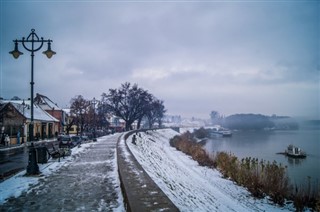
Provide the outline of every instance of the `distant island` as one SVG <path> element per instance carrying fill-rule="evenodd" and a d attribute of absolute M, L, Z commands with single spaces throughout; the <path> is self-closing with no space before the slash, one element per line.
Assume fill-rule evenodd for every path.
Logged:
<path fill-rule="evenodd" d="M 301 129 L 316 130 L 320 130 L 320 120 L 301 117 L 295 117 L 275 115 L 268 116 L 268 115 L 248 113 L 243 114 L 234 114 L 227 116 L 222 115 L 216 111 L 211 111 L 210 115 L 210 119 L 204 119 L 192 117 L 193 118 L 184 118 L 179 115 L 165 115 L 163 119 L 163 126 L 170 127 L 208 127 L 216 125 L 219 125 L 220 127 L 232 130 L 239 130 L 243 131 L 258 130 L 268 131 L 279 130 L 297 130 Z"/>
<path fill-rule="evenodd" d="M 232 130 L 298 130 L 299 126 L 298 122 L 294 119 L 290 117 L 286 116 L 280 116 L 272 115 L 274 116 L 269 116 L 258 114 L 234 114 L 219 120 L 220 124 L 223 126 Z"/>

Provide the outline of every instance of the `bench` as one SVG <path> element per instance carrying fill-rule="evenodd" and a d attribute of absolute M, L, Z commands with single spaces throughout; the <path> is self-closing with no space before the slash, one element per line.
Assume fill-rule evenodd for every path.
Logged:
<path fill-rule="evenodd" d="M 54 158 L 59 158 L 59 163 L 60 161 L 61 154 L 60 151 L 55 149 L 54 145 L 52 143 L 52 149 L 49 150 L 46 146 L 46 150 L 49 156 L 48 160 L 49 159 L 51 158 L 49 157 Z M 63 156 L 64 158 L 64 155 Z"/>

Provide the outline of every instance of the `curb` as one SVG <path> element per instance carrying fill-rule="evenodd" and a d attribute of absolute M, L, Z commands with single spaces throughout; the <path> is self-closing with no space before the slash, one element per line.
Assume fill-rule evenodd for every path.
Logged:
<path fill-rule="evenodd" d="M 124 134 L 118 138 L 117 147 L 117 153 L 118 169 L 121 188 L 124 198 L 124 203 L 126 211 L 132 212 L 139 211 L 179 211 L 177 207 L 171 201 L 149 176 L 138 162 L 128 147 L 126 141 L 128 137 L 134 133 L 140 132 L 143 130 L 135 130 Z"/>

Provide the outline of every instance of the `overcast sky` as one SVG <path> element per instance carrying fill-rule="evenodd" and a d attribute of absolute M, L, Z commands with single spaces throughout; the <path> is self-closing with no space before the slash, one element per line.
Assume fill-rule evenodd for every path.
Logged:
<path fill-rule="evenodd" d="M 15 48 L 12 40 L 28 36 L 33 28 L 38 36 L 53 40 L 52 49 L 58 53 L 49 60 L 41 52 L 46 50 L 46 45 L 35 54 L 35 93 L 40 93 L 47 96 L 63 108 L 70 105 L 70 99 L 80 94 L 87 99 L 100 99 L 102 92 L 108 92 L 109 88 L 119 88 L 123 82 L 136 83 L 165 102 L 168 114 L 192 117 L 209 118 L 210 111 L 215 110 L 226 115 L 238 113 L 258 113 L 269 115 L 307 116 L 320 118 L 320 55 L 320 5 L 319 1 L 230 1 L 226 2 L 210 1 L 66 1 L 11 1 L 1 0 L 1 30 L 0 41 L 1 54 L 0 97 L 7 98 L 17 97 L 30 98 L 31 55 L 19 44 L 19 50 L 25 53 L 17 60 L 7 53 Z"/>

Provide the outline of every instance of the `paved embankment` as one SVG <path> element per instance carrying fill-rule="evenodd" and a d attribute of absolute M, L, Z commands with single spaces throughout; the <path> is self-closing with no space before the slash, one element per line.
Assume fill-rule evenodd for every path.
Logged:
<path fill-rule="evenodd" d="M 38 176 L 39 182 L 26 192 L 23 192 L 18 198 L 11 198 L 0 207 L 0 211 L 106 211 L 123 210 L 123 200 L 119 185 L 116 158 L 116 145 L 119 135 L 113 135 L 99 138 L 98 142 L 87 144 L 89 146 L 82 152 L 71 156 L 70 161 L 60 168 L 51 174 L 45 177 Z"/>
<path fill-rule="evenodd" d="M 76 148 L 72 150 L 73 152 L 72 156 L 62 159 L 60 163 L 55 160 L 51 160 L 46 164 L 41 165 L 41 175 L 32 177 L 26 177 L 21 173 L 12 177 L 1 184 L 1 186 L 15 191 L 12 197 L 5 201 L 6 198 L 1 198 L 3 203 L 0 207 L 0 211 L 109 211 L 179 211 L 176 207 L 148 175 L 134 157 L 128 148 L 124 139 L 134 132 L 130 132 L 121 136 L 120 134 L 103 137 L 98 139 L 98 142 L 84 144 L 82 148 Z M 27 179 L 32 179 L 33 184 L 27 185 Z M 12 186 L 12 182 L 21 185 Z M 50 169 L 49 174 L 45 173 Z M 20 193 L 16 189 L 21 190 Z M 56 166 L 60 168 L 53 168 Z M 0 190 L 4 191 L 2 187 Z"/>
<path fill-rule="evenodd" d="M 125 140 L 128 136 L 135 132 L 130 132 L 120 138 L 117 149 L 119 174 L 125 201 L 125 206 L 127 211 L 178 211 L 177 207 L 170 200 L 154 182 L 136 160 L 127 146 Z"/>

